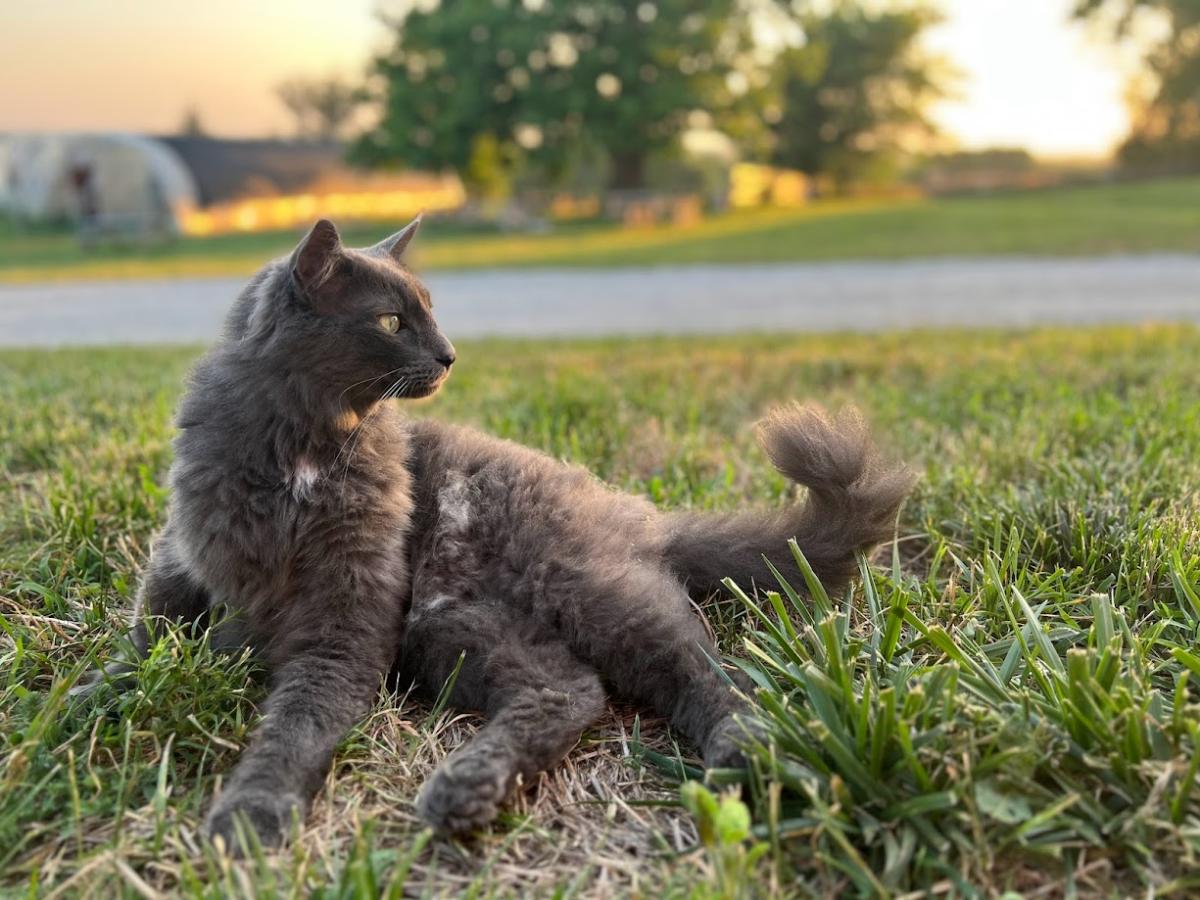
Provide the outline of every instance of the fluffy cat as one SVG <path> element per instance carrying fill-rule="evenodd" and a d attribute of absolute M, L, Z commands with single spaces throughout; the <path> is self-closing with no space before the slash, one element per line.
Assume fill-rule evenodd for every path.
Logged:
<path fill-rule="evenodd" d="M 490 822 L 519 779 L 555 765 L 602 713 L 608 691 L 658 711 L 702 751 L 706 767 L 740 765 L 738 713 L 743 703 L 713 666 L 718 656 L 688 598 L 710 594 L 723 578 L 770 582 L 762 554 L 781 560 L 793 535 L 830 587 L 850 578 L 856 554 L 887 538 L 911 480 L 905 470 L 881 466 L 860 420 L 852 414 L 831 420 L 814 407 L 788 407 L 769 415 L 759 434 L 779 470 L 809 489 L 805 502 L 775 513 L 718 514 L 660 513 L 647 501 L 609 489 L 581 468 L 465 428 L 432 422 L 407 423 L 389 399 L 432 395 L 448 377 L 456 353 L 435 324 L 428 293 L 400 260 L 418 222 L 368 250 L 345 249 L 333 224 L 322 219 L 289 257 L 267 265 L 249 284 L 230 313 L 224 337 L 197 366 L 178 412 L 170 512 L 140 583 L 133 629 L 134 646 L 145 651 L 155 619 L 215 625 L 218 645 L 253 647 L 271 672 L 272 684 L 261 725 L 214 803 L 205 828 L 233 849 L 239 818 L 267 845 L 276 845 L 319 788 L 340 738 L 369 709 L 382 679 L 395 669 L 436 693 L 463 656 L 449 702 L 486 713 L 487 724 L 434 772 L 417 798 L 420 815 L 443 832 L 467 832 Z"/>

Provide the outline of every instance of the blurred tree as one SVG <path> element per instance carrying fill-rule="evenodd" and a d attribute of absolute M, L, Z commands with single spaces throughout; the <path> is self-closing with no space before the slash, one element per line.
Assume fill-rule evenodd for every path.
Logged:
<path fill-rule="evenodd" d="M 1150 48 L 1145 62 L 1152 81 L 1151 89 L 1137 97 L 1130 134 L 1118 153 L 1128 167 L 1149 170 L 1192 170 L 1200 168 L 1200 0 L 1079 0 L 1075 14 L 1083 19 L 1114 15 L 1114 32 L 1119 36 L 1129 32 L 1140 12 L 1158 15 L 1168 26 L 1165 37 Z"/>
<path fill-rule="evenodd" d="M 752 88 L 756 63 L 750 51 L 750 25 L 737 12 L 754 0 L 537 0 L 446 0 L 440 3 L 420 3 L 389 23 L 395 33 L 393 48 L 375 61 L 382 112 L 379 124 L 356 143 L 355 157 L 369 163 L 401 162 L 418 167 L 454 169 L 475 182 L 481 151 L 508 166 L 509 174 L 525 159 L 553 178 L 562 174 L 583 144 L 603 147 L 611 166 L 610 186 L 635 189 L 644 185 L 647 159 L 673 144 L 695 110 L 704 110 L 734 131 L 750 129 L 744 101 Z M 499 147 L 479 142 L 487 134 Z"/>
<path fill-rule="evenodd" d="M 472 138 L 470 152 L 465 168 L 460 174 L 464 181 L 471 189 L 473 194 L 486 201 L 498 201 L 506 199 L 509 194 L 511 186 L 509 175 L 512 153 L 498 140 L 493 132 L 488 131 L 477 134 Z"/>
<path fill-rule="evenodd" d="M 333 141 L 344 137 L 364 97 L 361 89 L 336 76 L 314 79 L 294 78 L 277 86 L 277 96 L 295 118 L 297 136 L 326 141 Z"/>
<path fill-rule="evenodd" d="M 773 162 L 816 176 L 828 176 L 839 189 L 888 167 L 891 156 L 910 138 L 931 135 L 934 129 L 925 114 L 930 101 L 942 95 L 950 72 L 940 61 L 921 54 L 917 42 L 923 31 L 941 18 L 925 5 L 892 10 L 852 0 L 836 0 L 818 11 L 808 4 L 799 5 L 794 18 L 803 35 L 802 43 L 784 49 L 775 60 L 773 98 L 763 113 L 774 136 Z"/>
<path fill-rule="evenodd" d="M 179 133 L 184 136 L 191 137 L 203 137 L 208 135 L 208 130 L 204 124 L 198 108 L 194 105 L 189 105 L 184 111 L 179 128 Z"/>

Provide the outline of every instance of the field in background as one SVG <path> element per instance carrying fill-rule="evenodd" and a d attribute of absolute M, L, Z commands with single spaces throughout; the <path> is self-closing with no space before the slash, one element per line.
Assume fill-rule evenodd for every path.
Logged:
<path fill-rule="evenodd" d="M 203 850 L 196 829 L 210 796 L 245 741 L 264 691 L 243 661 L 214 657 L 201 639 L 164 637 L 140 672 L 139 691 L 72 708 L 63 692 L 95 658 L 111 655 L 152 530 L 164 518 L 171 412 L 192 354 L 174 349 L 0 353 L 0 892 L 64 888 L 97 896 L 151 896 L 156 889 L 196 896 L 301 895 L 368 898 L 388 889 L 497 895 L 673 895 L 699 886 L 720 897 L 721 886 L 799 884 L 805 891 L 874 895 L 931 889 L 989 894 L 1060 884 L 1087 896 L 1200 891 L 1200 653 L 1200 330 L 1180 327 L 1093 331 L 569 343 L 467 343 L 447 391 L 412 412 L 468 422 L 587 465 L 603 477 L 669 506 L 737 508 L 780 501 L 787 488 L 754 446 L 749 424 L 770 405 L 796 397 L 861 404 L 893 451 L 911 460 L 923 478 L 877 571 L 850 595 L 791 604 L 786 593 L 754 603 L 726 595 L 708 608 L 724 649 L 750 660 L 777 749 L 759 756 L 747 800 L 754 812 L 757 863 L 729 827 L 726 840 L 695 850 L 696 829 L 673 784 L 693 750 L 675 746 L 662 722 L 620 707 L 588 735 L 564 768 L 540 779 L 496 828 L 465 846 L 428 840 L 412 814 L 419 781 L 476 720 L 391 697 L 348 738 L 296 846 L 281 856 L 234 865 Z"/>
<path fill-rule="evenodd" d="M 466 268 L 496 266 L 598 266 L 754 262 L 1004 254 L 1079 255 L 1200 250 L 1200 177 L 1105 186 L 1067 188 L 1020 194 L 913 201 L 831 201 L 796 210 L 767 210 L 726 214 L 686 227 L 628 229 L 598 224 L 563 225 L 546 234 L 498 234 L 432 222 L 419 244 L 418 266 L 429 268 Z M 0 223 L 0 282 L 87 278 L 151 277 L 249 274 L 271 256 L 288 251 L 298 235 L 274 232 L 187 239 L 154 248 L 104 248 L 85 253 L 70 234 L 53 231 L 20 232 L 10 223 Z M 345 230 L 348 244 L 372 244 L 386 232 L 386 227 L 351 227 Z"/>

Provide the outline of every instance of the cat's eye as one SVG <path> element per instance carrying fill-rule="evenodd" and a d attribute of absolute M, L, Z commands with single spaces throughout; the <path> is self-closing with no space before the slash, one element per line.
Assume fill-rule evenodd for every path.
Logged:
<path fill-rule="evenodd" d="M 378 317 L 378 323 L 385 331 L 391 334 L 395 334 L 399 331 L 401 322 L 399 316 L 394 314 L 383 314 Z"/>

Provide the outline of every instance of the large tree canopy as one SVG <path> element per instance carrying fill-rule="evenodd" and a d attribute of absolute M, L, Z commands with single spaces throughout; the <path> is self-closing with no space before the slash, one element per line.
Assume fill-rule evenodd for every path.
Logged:
<path fill-rule="evenodd" d="M 1164 18 L 1168 26 L 1166 36 L 1150 49 L 1146 62 L 1153 84 L 1151 91 L 1141 99 L 1135 114 L 1130 135 L 1121 149 L 1122 160 L 1129 165 L 1144 168 L 1172 169 L 1200 167 L 1200 0 L 1079 0 L 1075 14 L 1087 18 L 1114 13 L 1117 33 L 1127 31 L 1139 12 L 1153 12 Z"/>
<path fill-rule="evenodd" d="M 466 0 L 419 5 L 393 22 L 394 47 L 376 61 L 382 107 L 381 121 L 357 143 L 356 155 L 366 162 L 399 162 L 420 167 L 453 168 L 476 182 L 486 159 L 502 162 L 525 158 L 558 172 L 584 144 L 604 148 L 610 161 L 614 187 L 640 187 L 648 155 L 669 146 L 687 125 L 690 113 L 705 109 L 718 120 L 745 95 L 753 77 L 747 24 L 734 14 L 739 0 Z"/>
<path fill-rule="evenodd" d="M 861 3 L 842 0 L 820 14 L 805 8 L 795 15 L 804 41 L 783 51 L 776 61 L 774 99 L 765 112 L 774 136 L 773 161 L 815 175 L 830 175 L 840 187 L 862 176 L 867 167 L 904 142 L 905 136 L 932 131 L 925 114 L 928 102 L 942 94 L 943 66 L 918 52 L 919 35 L 939 17 L 927 7 L 869 10 Z"/>

